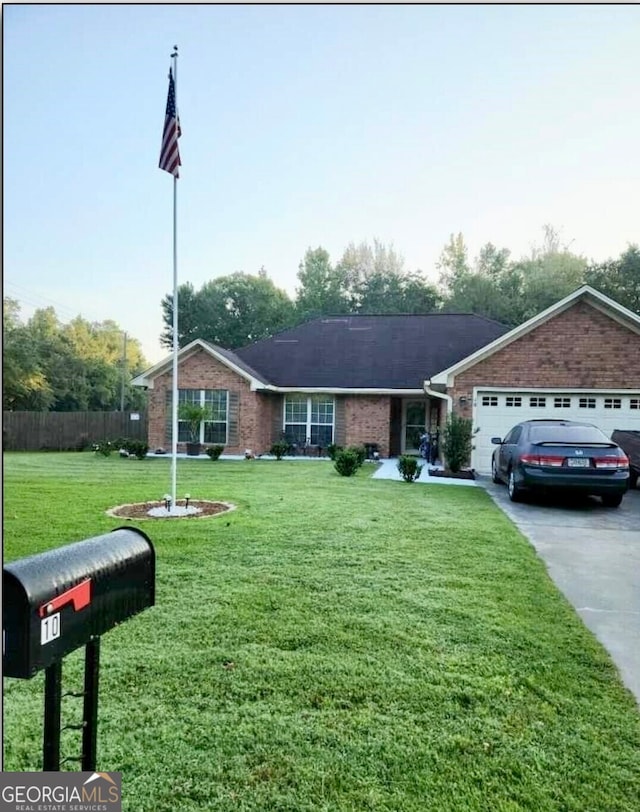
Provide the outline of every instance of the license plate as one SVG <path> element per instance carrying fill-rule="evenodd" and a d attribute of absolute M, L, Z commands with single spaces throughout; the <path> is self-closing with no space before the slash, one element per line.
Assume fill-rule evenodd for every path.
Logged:
<path fill-rule="evenodd" d="M 570 467 L 579 467 L 581 468 L 590 467 L 590 458 L 567 458 L 567 465 Z"/>

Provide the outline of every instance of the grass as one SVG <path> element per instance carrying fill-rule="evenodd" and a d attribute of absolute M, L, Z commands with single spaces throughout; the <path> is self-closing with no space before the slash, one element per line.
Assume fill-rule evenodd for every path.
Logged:
<path fill-rule="evenodd" d="M 284 812 L 394 812 L 637 811 L 640 805 L 640 716 L 608 656 L 553 585 L 536 553 L 481 489 L 370 480 L 367 465 L 353 479 L 340 478 L 327 461 L 184 461 L 178 464 L 179 495 L 235 502 L 239 509 L 221 517 L 199 520 L 159 520 L 138 523 L 153 539 L 157 553 L 157 605 L 103 636 L 97 768 L 123 771 L 124 810 L 139 812 L 278 810 Z M 5 560 L 9 560 L 107 531 L 123 524 L 103 513 L 116 504 L 160 498 L 169 485 L 169 461 L 104 459 L 85 454 L 5 454 Z M 42 674 L 29 681 L 5 680 L 5 770 L 33 770 L 41 767 Z M 80 651 L 65 658 L 65 690 L 79 689 L 82 667 Z M 81 717 L 79 700 L 63 699 L 63 718 L 67 724 Z M 63 754 L 78 754 L 77 733 L 63 732 Z"/>

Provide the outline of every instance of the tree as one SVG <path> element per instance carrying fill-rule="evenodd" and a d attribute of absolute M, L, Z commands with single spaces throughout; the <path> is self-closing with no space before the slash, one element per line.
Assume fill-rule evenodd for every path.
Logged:
<path fill-rule="evenodd" d="M 419 271 L 407 272 L 404 268 L 404 260 L 392 246 L 387 246 L 375 239 L 372 247 L 365 242 L 357 246 L 351 242 L 336 267 L 345 286 L 346 299 L 349 305 L 349 312 L 372 314 L 422 313 L 431 312 L 437 308 L 440 298 L 437 289 L 425 279 Z"/>
<path fill-rule="evenodd" d="M 334 269 L 331 264 L 329 254 L 325 249 L 319 247 L 315 249 L 309 248 L 299 266 L 297 277 L 301 285 L 296 291 L 296 312 L 299 320 L 303 321 L 323 315 L 335 315 L 349 313 L 349 305 L 346 280 L 344 273 L 339 269 Z"/>
<path fill-rule="evenodd" d="M 349 244 L 337 266 L 337 270 L 344 281 L 350 312 L 362 312 L 363 302 L 367 308 L 368 312 L 372 312 L 371 303 L 379 300 L 381 291 L 386 287 L 397 288 L 397 279 L 404 271 L 404 259 L 397 254 L 392 246 L 387 247 L 375 238 L 373 246 L 363 242 L 357 246 L 353 243 Z"/>
<path fill-rule="evenodd" d="M 19 319 L 20 305 L 15 299 L 3 298 L 3 410 L 32 410 L 36 411 L 47 410 L 54 400 L 53 394 L 39 363 L 37 349 L 28 331 Z"/>
<path fill-rule="evenodd" d="M 570 252 L 567 246 L 562 246 L 557 232 L 550 226 L 545 226 L 543 244 L 532 248 L 531 256 L 515 261 L 510 261 L 510 252 L 505 248 L 499 249 L 491 243 L 486 243 L 471 267 L 468 261 L 468 254 L 462 234 L 452 235 L 443 252 L 438 266 L 441 270 L 440 283 L 444 299 L 443 310 L 449 312 L 472 312 L 497 320 L 509 326 L 520 324 L 570 293 L 583 283 L 586 259 Z"/>
<path fill-rule="evenodd" d="M 191 286 L 180 286 L 178 293 L 178 309 L 179 343 L 181 347 L 197 338 L 202 339 L 229 349 L 233 349 L 272 335 L 292 325 L 295 320 L 294 304 L 285 292 L 275 286 L 263 268 L 256 276 L 239 272 L 206 282 L 196 293 Z M 160 340 L 165 346 L 172 347 L 172 328 L 173 308 L 172 297 L 168 296 L 163 301 L 163 317 L 166 326 Z M 185 330 L 180 326 L 183 317 L 187 324 Z M 183 289 L 187 290 L 186 302 L 183 296 Z"/>
<path fill-rule="evenodd" d="M 114 410 L 119 408 L 123 394 L 125 408 L 140 409 L 146 399 L 143 392 L 130 386 L 130 377 L 148 366 L 137 341 L 133 338 L 128 341 L 127 368 L 123 368 L 123 331 L 111 319 L 101 323 L 89 323 L 79 316 L 67 325 L 60 324 L 53 307 L 36 310 L 25 326 L 19 319 L 19 305 L 11 300 L 5 300 L 3 398 L 4 407 L 16 410 L 39 410 L 50 409 L 58 411 L 97 410 Z"/>
<path fill-rule="evenodd" d="M 610 259 L 602 263 L 590 265 L 585 272 L 585 281 L 592 286 L 634 312 L 640 314 L 640 248 L 635 244 L 630 244 L 617 260 Z"/>
<path fill-rule="evenodd" d="M 464 284 L 467 277 L 472 273 L 468 260 L 468 250 L 461 232 L 456 235 L 451 234 L 449 241 L 445 246 L 436 265 L 440 271 L 439 284 L 444 295 L 450 297 Z"/>
<path fill-rule="evenodd" d="M 481 249 L 472 266 L 469 264 L 468 253 L 462 234 L 451 235 L 449 243 L 445 246 L 438 266 L 441 271 L 440 282 L 444 303 L 442 309 L 446 312 L 476 313 L 508 324 L 512 322 L 522 288 L 520 275 L 509 262 L 510 252 L 505 248 L 499 249 L 491 242 L 486 243 Z"/>
<path fill-rule="evenodd" d="M 201 329 L 203 318 L 201 313 L 199 296 L 194 289 L 192 283 L 183 283 L 178 288 L 178 347 L 184 346 L 197 338 L 202 338 Z M 163 345 L 173 350 L 173 294 L 169 294 L 162 299 L 161 304 L 163 315 L 164 328 L 160 340 Z"/>

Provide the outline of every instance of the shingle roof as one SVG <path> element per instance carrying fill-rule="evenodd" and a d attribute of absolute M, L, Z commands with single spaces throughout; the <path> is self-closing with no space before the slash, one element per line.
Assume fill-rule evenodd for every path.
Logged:
<path fill-rule="evenodd" d="M 202 343 L 207 345 L 227 360 L 241 369 L 248 375 L 258 380 L 262 380 L 266 383 L 268 382 L 263 374 L 249 365 L 239 356 L 233 351 L 225 349 L 218 345 L 203 340 Z"/>
<path fill-rule="evenodd" d="M 316 319 L 229 353 L 239 359 L 260 378 L 276 386 L 294 387 L 422 389 L 424 380 L 447 368 L 507 332 L 509 328 L 485 317 L 469 314 L 430 314 L 426 315 L 358 315 L 327 317 Z"/>

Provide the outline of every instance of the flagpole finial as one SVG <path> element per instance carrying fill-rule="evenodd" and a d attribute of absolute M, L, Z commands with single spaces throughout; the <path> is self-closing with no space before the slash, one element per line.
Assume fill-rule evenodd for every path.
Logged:
<path fill-rule="evenodd" d="M 173 53 L 171 54 L 171 58 L 177 57 L 178 55 L 178 47 L 179 46 L 175 45 L 173 47 Z"/>

